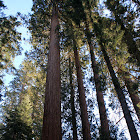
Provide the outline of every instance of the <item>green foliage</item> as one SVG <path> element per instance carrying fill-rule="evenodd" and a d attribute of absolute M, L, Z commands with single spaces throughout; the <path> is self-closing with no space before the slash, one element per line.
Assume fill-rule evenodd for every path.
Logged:
<path fill-rule="evenodd" d="M 132 34 L 133 38 L 138 37 L 139 34 L 134 25 L 134 21 L 139 16 L 128 1 L 108 0 L 106 2 L 107 7 L 114 13 L 108 18 L 99 14 L 97 1 L 89 0 L 67 0 L 59 2 L 58 0 L 59 10 L 60 32 L 59 36 L 61 41 L 60 43 L 61 55 L 61 95 L 62 127 L 63 139 L 72 139 L 72 121 L 71 102 L 68 59 L 70 56 L 72 60 L 71 64 L 73 68 L 73 83 L 75 95 L 76 117 L 77 122 L 78 138 L 82 139 L 81 123 L 79 101 L 77 92 L 76 75 L 75 66 L 73 60 L 74 56 L 72 51 L 74 47 L 78 47 L 83 75 L 84 83 L 87 96 L 87 102 L 92 138 L 95 139 L 100 139 L 99 127 L 100 128 L 98 115 L 95 115 L 95 111 L 97 112 L 98 108 L 94 93 L 95 89 L 90 83 L 94 82 L 92 77 L 90 57 L 88 48 L 86 42 L 87 42 L 87 38 L 85 34 L 85 23 L 89 24 L 89 35 L 91 38 L 91 43 L 93 44 L 96 58 L 101 85 L 101 89 L 109 100 L 110 106 L 114 109 L 118 109 L 118 102 L 114 101 L 119 99 L 116 99 L 114 94 L 116 94 L 112 85 L 111 78 L 108 71 L 99 45 L 103 43 L 108 54 L 112 65 L 119 78 L 122 87 L 125 87 L 122 77 L 119 72 L 120 69 L 130 74 L 130 78 L 134 81 L 138 78 L 138 72 L 135 72 L 138 68 L 134 62 L 134 58 L 130 63 L 130 55 L 128 52 L 127 45 L 123 38 L 125 33 L 120 24 L 114 17 L 118 15 L 122 22 Z M 2 134 L 0 137 L 5 140 L 11 139 L 35 139 L 37 140 L 41 139 L 41 133 L 43 118 L 44 98 L 46 79 L 46 74 L 48 59 L 48 48 L 50 40 L 49 36 L 50 32 L 51 15 L 52 5 L 53 5 L 52 1 L 42 0 L 33 0 L 32 12 L 28 22 L 28 28 L 32 35 L 30 42 L 32 45 L 32 49 L 30 52 L 26 52 L 26 56 L 19 70 L 16 70 L 17 74 L 13 81 L 10 84 L 5 92 L 5 98 L 3 104 L 3 123 L 0 125 Z M 21 51 L 20 40 L 21 42 L 21 34 L 16 31 L 16 27 L 20 26 L 20 22 L 15 17 L 11 16 L 7 17 L 0 11 L 2 16 L 0 19 L 0 62 L 1 60 L 0 69 L 7 72 L 14 68 L 12 62 L 16 55 L 19 55 Z M 115 125 L 110 124 L 111 136 L 114 139 L 125 139 L 123 132 L 120 132 L 120 128 Z M 139 85 L 137 83 L 133 85 L 133 89 L 137 90 Z M 0 1 L 0 9 L 5 7 L 2 1 Z M 0 85 L 4 84 L 2 80 L 0 80 Z M 137 46 L 139 46 L 139 40 L 137 39 Z M 107 92 L 108 89 L 111 92 Z"/>
<path fill-rule="evenodd" d="M 20 118 L 22 117 L 16 108 L 14 109 L 16 110 L 12 110 L 8 111 L 6 115 L 5 114 L 5 118 L 3 126 L 2 126 L 0 131 L 1 131 L 2 136 L 1 137 L 2 140 L 9 140 L 7 139 L 12 140 L 32 140 L 33 137 L 32 130 L 31 126 L 30 126 L 23 122 L 24 121 Z"/>
<path fill-rule="evenodd" d="M 32 111 L 32 106 L 29 95 L 23 95 L 25 96 L 21 99 L 20 99 L 21 101 L 20 105 L 18 107 L 19 114 L 21 115 L 21 120 L 26 124 L 29 126 L 33 125 L 32 124 L 32 115 L 31 117 Z"/>
<path fill-rule="evenodd" d="M 16 31 L 16 26 L 17 28 L 20 24 L 20 22 L 16 20 L 18 19 L 12 16 L 9 17 L 4 17 L 0 18 L 0 33 L 1 31 L 0 40 L 1 38 L 0 45 L 0 53 L 1 67 L 0 69 L 7 69 L 8 71 L 8 66 L 12 65 L 12 59 L 17 55 L 19 55 L 21 51 L 21 46 L 20 48 L 19 42 L 21 39 L 21 34 Z"/>
<path fill-rule="evenodd" d="M 4 84 L 3 79 L 2 79 L 6 72 L 7 73 L 16 72 L 16 70 L 14 66 L 13 65 L 13 61 L 15 57 L 16 56 L 20 54 L 22 49 L 20 45 L 21 37 L 21 33 L 17 32 L 17 30 L 16 28 L 20 26 L 21 23 L 18 21 L 17 17 L 12 16 L 8 16 L 8 17 L 4 14 L 3 10 L 6 6 L 3 3 L 3 1 L 0 1 L 0 72 L 1 70 L 0 79 L 0 87 L 3 92 L 4 88 Z M 2 94 L 0 94 L 0 97 L 2 97 Z"/>

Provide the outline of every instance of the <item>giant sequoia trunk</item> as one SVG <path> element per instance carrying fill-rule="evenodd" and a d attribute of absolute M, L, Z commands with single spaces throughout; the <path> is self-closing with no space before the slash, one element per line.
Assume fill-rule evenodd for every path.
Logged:
<path fill-rule="evenodd" d="M 70 90 L 71 94 L 71 103 L 72 117 L 72 124 L 73 136 L 73 140 L 77 140 L 78 138 L 77 137 L 77 133 L 76 120 L 76 114 L 74 102 L 74 91 L 73 84 L 72 80 L 73 82 L 72 73 L 71 59 L 70 57 L 69 60 L 69 69 L 70 83 L 70 88 L 71 92 Z"/>
<path fill-rule="evenodd" d="M 80 63 L 79 56 L 75 41 L 73 41 L 74 43 L 74 52 L 75 62 L 77 73 L 78 90 L 79 92 L 79 99 L 81 112 L 82 126 L 83 136 L 83 140 L 91 140 L 90 131 L 90 127 L 88 119 L 87 107 L 86 102 L 85 96 L 85 92 L 83 84 L 82 73 Z"/>
<path fill-rule="evenodd" d="M 50 40 L 49 50 L 48 63 L 47 75 L 46 84 L 45 99 L 44 112 L 43 121 L 42 136 L 42 140 L 61 140 L 61 115 L 60 96 L 60 52 L 59 47 L 58 28 L 59 24 L 58 17 L 58 9 L 57 5 L 54 5 L 53 7 L 51 23 Z"/>
<path fill-rule="evenodd" d="M 94 80 L 96 89 L 96 93 L 97 99 L 99 110 L 100 117 L 101 127 L 101 139 L 103 140 L 107 140 L 107 139 L 109 140 L 110 138 L 109 126 L 107 117 L 106 112 L 105 106 L 104 102 L 103 95 L 101 88 L 101 82 L 99 78 L 98 69 L 96 62 L 95 57 L 93 50 L 93 45 L 91 43 L 91 38 L 90 33 L 88 28 L 88 24 L 86 23 L 85 22 L 86 26 L 86 34 L 90 50 L 91 59 L 93 72 L 94 74 Z"/>
<path fill-rule="evenodd" d="M 130 133 L 131 139 L 132 140 L 139 140 L 137 132 L 134 124 L 129 110 L 127 105 L 125 97 L 122 90 L 119 82 L 117 77 L 116 76 L 110 61 L 106 51 L 102 42 L 100 42 L 101 49 L 103 53 L 104 57 L 105 60 L 109 71 L 114 85 L 116 92 L 117 93 L 120 104 L 121 104 L 125 119 L 126 119 L 126 122 Z M 99 39 L 102 41 L 102 38 Z"/>

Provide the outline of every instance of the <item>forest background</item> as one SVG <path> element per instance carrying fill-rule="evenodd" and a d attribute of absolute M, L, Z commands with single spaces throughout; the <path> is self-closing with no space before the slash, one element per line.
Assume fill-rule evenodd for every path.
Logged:
<path fill-rule="evenodd" d="M 8 7 L 9 0 L 4 1 L 0 1 L 1 27 L 0 43 L 1 71 L 1 118 L 0 125 L 1 139 L 39 139 L 49 137 L 49 134 L 43 137 L 43 133 L 46 129 L 43 119 L 44 109 L 44 103 L 48 102 L 45 98 L 45 93 L 50 92 L 45 90 L 46 80 L 47 68 L 49 64 L 48 55 L 50 51 L 51 45 L 50 26 L 52 30 L 51 16 L 53 18 L 53 8 L 57 9 L 56 4 L 59 8 L 59 25 L 56 25 L 54 35 L 57 34 L 60 46 L 61 91 L 61 119 L 62 133 L 56 136 L 62 135 L 58 139 L 72 139 L 133 139 L 137 140 L 140 134 L 139 123 L 140 118 L 139 83 L 139 67 L 140 63 L 139 36 L 139 1 L 106 0 L 106 3 L 95 1 L 86 0 L 68 1 L 53 1 L 37 0 L 20 3 L 17 10 L 10 10 L 10 5 L 16 6 L 19 1 L 12 2 Z M 51 106 L 55 111 L 51 114 L 56 114 L 53 119 L 60 119 L 60 112 L 56 113 L 55 107 L 59 105 L 54 99 Z M 53 124 L 52 130 L 56 127 L 56 134 L 60 128 L 59 123 L 57 128 L 57 123 Z M 56 86 L 54 79 L 52 83 Z M 26 9 L 29 5 L 29 11 Z M 126 117 L 125 113 L 130 115 Z M 56 29 L 60 32 L 56 33 Z M 51 100 L 52 97 L 47 98 Z M 51 62 L 55 65 L 55 62 Z M 60 73 L 56 71 L 54 73 Z M 52 105 L 56 103 L 56 106 Z M 8 11 L 5 6 L 9 9 Z M 42 126 L 44 127 L 42 131 Z"/>

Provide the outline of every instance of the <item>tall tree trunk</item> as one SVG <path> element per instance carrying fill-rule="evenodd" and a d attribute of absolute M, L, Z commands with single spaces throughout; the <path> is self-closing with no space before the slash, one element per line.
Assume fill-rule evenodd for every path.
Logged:
<path fill-rule="evenodd" d="M 107 66 L 109 70 L 110 74 L 112 78 L 113 83 L 117 94 L 118 96 L 118 98 L 122 107 L 123 113 L 124 113 L 124 117 L 125 117 L 128 128 L 130 133 L 131 139 L 132 140 L 139 140 L 138 134 L 137 132 L 134 124 L 129 110 L 127 105 L 125 97 L 122 90 L 119 82 L 117 77 L 116 76 L 110 61 L 106 51 L 102 42 L 102 38 L 100 37 L 101 42 L 99 43 L 101 47 L 102 53 L 103 51 L 104 58 L 107 64 Z"/>
<path fill-rule="evenodd" d="M 90 127 L 88 119 L 87 107 L 86 103 L 85 94 L 84 85 L 83 87 L 82 73 L 80 63 L 78 51 L 76 45 L 76 43 L 73 39 L 74 45 L 74 52 L 75 62 L 77 73 L 78 90 L 79 92 L 79 99 L 81 111 L 82 126 L 83 136 L 83 140 L 91 140 L 90 129 Z"/>
<path fill-rule="evenodd" d="M 86 27 L 86 32 L 87 40 L 89 45 L 91 58 L 93 72 L 94 74 L 94 78 L 96 90 L 97 101 L 98 103 L 100 117 L 101 127 L 101 139 L 103 140 L 107 140 L 107 139 L 109 140 L 110 138 L 109 126 L 107 116 L 104 102 L 103 95 L 101 88 L 101 83 L 98 72 L 98 68 L 96 63 L 95 56 L 93 50 L 93 45 L 91 43 L 91 36 L 89 30 L 88 25 L 89 24 L 85 23 Z"/>
<path fill-rule="evenodd" d="M 127 105 L 125 97 L 123 93 L 123 89 L 122 91 L 118 78 L 116 76 L 110 61 L 104 46 L 105 42 L 103 38 L 102 37 L 102 30 L 101 28 L 103 27 L 98 27 L 100 26 L 96 23 L 94 23 L 91 15 L 91 11 L 90 13 L 90 19 L 93 24 L 94 30 L 96 35 L 100 40 L 99 44 L 101 48 L 102 53 L 103 51 L 104 58 L 106 62 L 107 66 L 111 76 L 115 89 L 118 96 L 119 101 L 122 107 L 122 108 L 124 115 L 129 131 L 131 138 L 131 140 L 139 140 L 138 134 L 134 124 L 129 110 Z M 99 17 L 99 23 L 102 24 L 103 24 L 101 20 L 100 19 Z"/>
<path fill-rule="evenodd" d="M 131 99 L 133 103 L 134 108 L 138 117 L 140 123 L 140 108 L 137 106 L 140 105 L 140 100 L 137 92 L 134 86 L 135 83 L 130 79 L 130 77 L 129 73 L 124 71 L 120 69 L 119 70 L 119 75 L 120 73 L 124 81 L 128 91 Z"/>
<path fill-rule="evenodd" d="M 76 114 L 74 102 L 74 90 L 72 80 L 73 82 L 72 73 L 71 59 L 69 56 L 69 69 L 70 83 L 71 97 L 71 103 L 72 117 L 72 124 L 73 128 L 72 126 L 73 134 L 73 140 L 77 140 L 78 138 L 77 137 L 77 133 L 76 120 Z"/>
<path fill-rule="evenodd" d="M 43 121 L 42 136 L 42 140 L 60 140 L 62 139 L 61 134 L 61 113 L 60 88 L 60 52 L 59 45 L 58 28 L 59 24 L 58 17 L 58 8 L 57 4 L 54 4 L 53 6 L 51 23 L 50 40 L 49 51 L 48 64 L 47 75 L 46 84 L 45 99 L 44 112 Z"/>
<path fill-rule="evenodd" d="M 118 74 L 124 82 L 129 94 L 133 104 L 135 110 L 138 118 L 140 123 L 140 107 L 137 106 L 140 105 L 140 100 L 138 94 L 138 88 L 136 84 L 139 84 L 134 82 L 133 82 L 130 77 L 130 73 L 128 71 L 124 71 L 119 65 L 117 73 L 118 73 Z M 111 59 L 114 61 L 111 63 L 114 63 L 118 65 L 120 64 L 114 59 Z"/>

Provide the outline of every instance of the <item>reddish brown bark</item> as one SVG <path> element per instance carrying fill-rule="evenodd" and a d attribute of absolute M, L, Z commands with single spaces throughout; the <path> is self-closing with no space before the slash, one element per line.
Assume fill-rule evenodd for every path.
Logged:
<path fill-rule="evenodd" d="M 76 44 L 74 40 L 74 51 L 75 62 L 77 73 L 78 90 L 79 92 L 79 99 L 81 111 L 82 126 L 83 136 L 83 140 L 91 140 L 90 131 L 90 127 L 88 119 L 87 107 L 86 103 L 85 94 L 84 85 L 83 87 L 82 73 L 80 64 L 78 51 L 76 46 L 75 44 Z"/>
<path fill-rule="evenodd" d="M 77 137 L 77 133 L 76 120 L 76 114 L 74 102 L 74 90 L 72 80 L 73 82 L 72 73 L 71 59 L 70 57 L 69 60 L 69 69 L 70 83 L 71 97 L 71 103 L 72 117 L 72 124 L 73 136 L 73 140 L 77 140 L 78 138 Z"/>
<path fill-rule="evenodd" d="M 93 48 L 94 47 L 90 46 L 90 50 L 91 54 L 92 65 L 94 76 L 94 78 L 96 89 L 97 100 L 98 104 L 100 117 L 101 125 L 101 135 L 102 139 L 109 139 L 110 137 L 109 126 L 106 112 L 105 105 L 103 97 L 103 94 L 101 90 L 101 86 L 100 84 L 101 82 L 99 78 L 98 71 L 95 59 L 94 53 L 93 50 L 92 52 Z"/>
<path fill-rule="evenodd" d="M 103 52 L 104 58 L 106 63 L 112 79 L 112 81 L 114 85 L 116 92 L 117 93 L 120 104 L 121 104 L 124 115 L 129 131 L 130 135 L 132 140 L 139 140 L 137 131 L 135 127 L 134 123 L 131 116 L 130 112 L 128 108 L 128 106 L 126 102 L 125 95 L 124 97 L 123 91 L 120 85 L 118 78 L 116 76 L 111 63 L 108 55 L 107 54 L 106 50 L 105 49 L 105 41 L 102 37 L 102 30 L 100 26 L 99 28 L 99 25 L 93 22 L 93 20 L 91 16 L 91 12 L 90 14 L 90 18 L 93 24 L 94 28 L 96 28 L 95 32 L 96 36 L 100 39 L 99 44 L 101 48 L 102 54 Z M 99 19 L 100 24 L 101 24 L 101 20 Z"/>
<path fill-rule="evenodd" d="M 101 125 L 101 136 L 102 140 L 106 140 L 107 139 L 109 140 L 110 138 L 109 126 L 106 112 L 105 105 L 103 97 L 103 94 L 101 90 L 101 84 L 100 86 L 101 81 L 99 80 L 99 76 L 97 71 L 97 67 L 95 59 L 94 52 L 92 52 L 92 58 L 91 56 L 92 62 L 92 66 L 94 74 L 94 78 L 96 89 L 97 100 L 98 104 L 100 117 Z"/>
<path fill-rule="evenodd" d="M 43 121 L 42 136 L 42 140 L 61 140 L 61 115 L 60 96 L 60 52 L 59 47 L 58 28 L 59 24 L 58 17 L 58 8 L 55 4 L 53 7 L 51 23 L 50 39 L 49 52 L 48 62 L 47 77 L 46 84 L 45 99 L 44 112 Z"/>
<path fill-rule="evenodd" d="M 100 117 L 101 127 L 101 139 L 105 140 L 107 139 L 109 140 L 110 138 L 110 134 L 108 121 L 106 112 L 105 105 L 103 97 L 103 94 L 101 88 L 101 82 L 99 78 L 98 69 L 96 62 L 94 53 L 93 49 L 93 45 L 91 43 L 91 38 L 89 30 L 88 25 L 89 24 L 85 23 L 86 27 L 86 33 L 85 31 L 87 38 L 88 44 L 89 44 L 91 59 L 93 72 L 94 74 L 94 80 L 96 89 L 96 93 L 97 99 L 99 110 Z"/>

